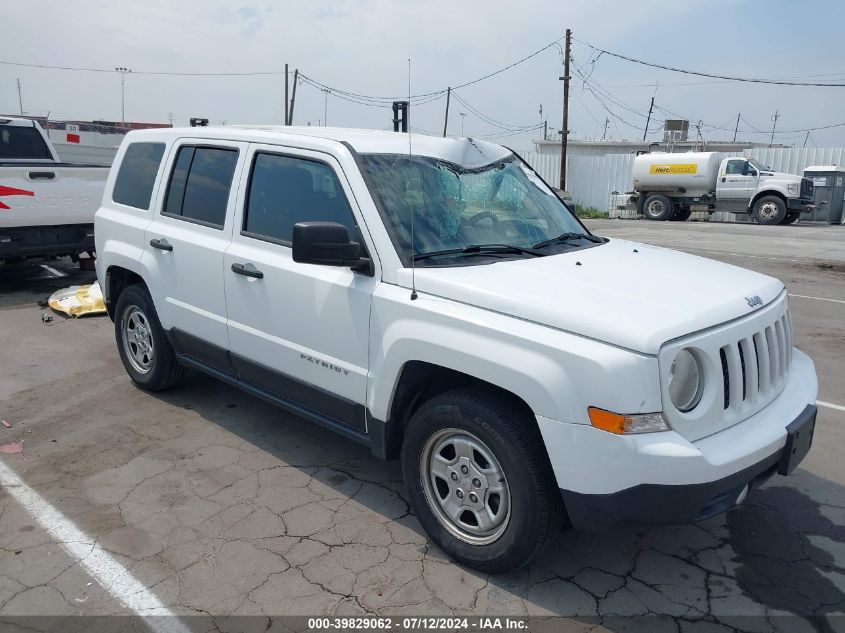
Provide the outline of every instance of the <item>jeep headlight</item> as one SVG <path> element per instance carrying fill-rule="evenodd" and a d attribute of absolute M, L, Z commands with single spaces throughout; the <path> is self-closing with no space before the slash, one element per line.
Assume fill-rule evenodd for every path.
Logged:
<path fill-rule="evenodd" d="M 796 183 L 792 184 L 788 184 L 787 188 L 790 195 L 796 195 L 799 193 L 799 189 L 800 185 Z"/>
<path fill-rule="evenodd" d="M 668 390 L 671 402 L 680 412 L 689 412 L 697 406 L 702 397 L 704 372 L 700 362 L 694 352 L 687 347 L 679 351 L 673 360 L 669 370 Z"/>

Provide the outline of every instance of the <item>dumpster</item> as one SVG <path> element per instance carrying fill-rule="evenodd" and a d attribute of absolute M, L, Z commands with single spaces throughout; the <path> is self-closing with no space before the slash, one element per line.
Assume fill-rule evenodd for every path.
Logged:
<path fill-rule="evenodd" d="M 800 221 L 828 224 L 843 224 L 843 199 L 845 199 L 845 167 L 837 166 L 809 166 L 804 171 L 804 177 L 811 179 L 814 186 L 814 199 L 815 209 L 810 213 L 802 214 Z"/>

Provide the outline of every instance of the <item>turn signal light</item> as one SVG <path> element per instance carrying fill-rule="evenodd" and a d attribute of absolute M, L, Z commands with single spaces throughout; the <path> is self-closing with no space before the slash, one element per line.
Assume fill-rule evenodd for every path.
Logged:
<path fill-rule="evenodd" d="M 670 430 L 662 413 L 631 414 L 627 415 L 620 414 L 594 407 L 589 407 L 588 412 L 591 423 L 594 427 L 608 432 L 621 435 L 626 434 L 645 433 Z"/>

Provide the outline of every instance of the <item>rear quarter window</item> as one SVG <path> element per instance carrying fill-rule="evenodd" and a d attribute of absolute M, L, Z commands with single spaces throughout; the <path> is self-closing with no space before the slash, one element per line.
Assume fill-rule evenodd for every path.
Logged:
<path fill-rule="evenodd" d="M 28 127 L 12 125 L 2 125 L 0 129 L 0 159 L 29 159 L 34 160 L 53 159 L 50 151 L 40 132 L 33 127 Z"/>
<path fill-rule="evenodd" d="M 121 162 L 112 195 L 112 200 L 117 203 L 144 210 L 149 210 L 154 185 L 165 147 L 165 143 L 149 143 L 137 142 L 129 144 Z"/>

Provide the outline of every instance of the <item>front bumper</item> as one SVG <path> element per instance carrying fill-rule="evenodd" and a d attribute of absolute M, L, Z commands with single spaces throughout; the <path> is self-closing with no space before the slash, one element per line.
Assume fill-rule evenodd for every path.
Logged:
<path fill-rule="evenodd" d="M 537 416 L 538 421 L 556 478 L 574 526 L 583 529 L 620 522 L 645 523 L 681 523 L 721 512 L 733 504 L 746 485 L 757 486 L 776 472 L 787 440 L 787 426 L 814 408 L 817 391 L 817 380 L 812 361 L 798 350 L 794 350 L 789 376 L 780 394 L 764 408 L 740 423 L 695 441 L 690 441 L 674 431 L 621 436 L 605 432 L 586 424 L 564 423 Z"/>
<path fill-rule="evenodd" d="M 717 481 L 685 485 L 643 484 L 615 493 L 603 495 L 581 494 L 565 490 L 561 491 L 570 520 L 574 526 L 580 529 L 593 529 L 620 524 L 644 525 L 679 524 L 702 520 L 723 512 L 740 503 L 750 491 L 760 486 L 776 473 L 787 474 L 785 447 L 755 464 Z M 797 425 L 814 421 L 816 413 L 815 405 L 808 405 L 792 423 Z"/>
<path fill-rule="evenodd" d="M 805 212 L 811 212 L 815 207 L 812 200 L 797 198 L 787 198 L 787 207 L 789 210 Z"/>

